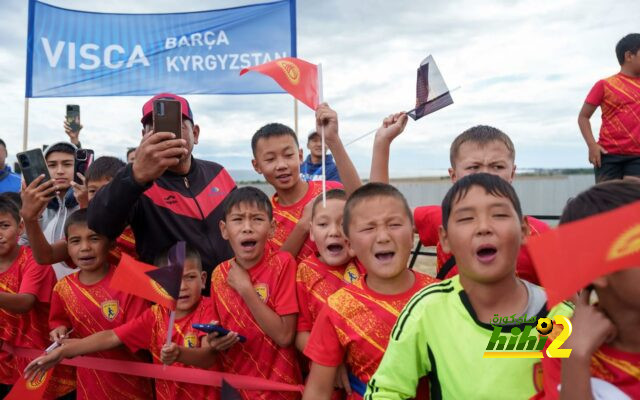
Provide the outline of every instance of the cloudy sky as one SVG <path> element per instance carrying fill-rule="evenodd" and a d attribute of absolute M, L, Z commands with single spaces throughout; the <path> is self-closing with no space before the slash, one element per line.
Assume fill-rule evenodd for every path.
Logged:
<path fill-rule="evenodd" d="M 592 0 L 465 0 L 327 1 L 298 0 L 298 56 L 313 62 L 323 62 L 325 99 L 339 112 L 342 137 L 346 142 L 375 128 L 388 113 L 410 109 L 415 97 L 415 70 L 425 56 L 432 53 L 450 88 L 461 87 L 453 93 L 455 104 L 410 124 L 392 148 L 391 171 L 393 176 L 420 176 L 443 171 L 448 165 L 448 147 L 454 136 L 476 123 L 494 125 L 509 134 L 516 144 L 518 168 L 588 167 L 587 151 L 576 125 L 577 113 L 594 81 L 619 71 L 613 47 L 623 35 L 638 30 L 639 0 L 596 1 Z M 194 153 L 199 157 L 217 161 L 231 169 L 250 169 L 250 136 L 264 123 L 276 121 L 293 126 L 293 100 L 285 95 L 188 96 L 201 130 L 201 141 Z M 29 148 L 65 138 L 62 125 L 66 103 L 80 104 L 84 129 L 80 137 L 84 146 L 95 149 L 98 155 L 124 156 L 125 148 L 137 145 L 140 138 L 139 112 L 145 97 L 30 99 Z M 0 105 L 4 119 L 3 137 L 12 155 L 22 147 L 27 23 L 27 0 L 3 3 L 3 23 L 0 28 Z M 91 0 L 47 0 L 57 6 L 93 11 L 143 13 L 209 10 L 250 3 L 243 0 L 149 0 L 110 2 Z M 347 147 L 359 170 L 368 173 L 372 136 Z M 304 137 L 313 125 L 313 112 L 300 106 L 300 130 Z M 595 131 L 599 128 L 599 113 L 592 118 Z"/>

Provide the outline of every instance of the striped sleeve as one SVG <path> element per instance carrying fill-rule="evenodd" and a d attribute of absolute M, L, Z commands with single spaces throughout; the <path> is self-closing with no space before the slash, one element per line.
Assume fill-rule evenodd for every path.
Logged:
<path fill-rule="evenodd" d="M 415 398 L 419 380 L 430 373 L 432 369 L 426 330 L 428 318 L 426 311 L 426 298 L 431 294 L 440 293 L 444 290 L 451 291 L 450 282 L 430 285 L 415 294 L 402 311 L 391 334 L 390 340 L 382 360 L 376 372 L 367 385 L 365 400 L 401 400 Z"/>

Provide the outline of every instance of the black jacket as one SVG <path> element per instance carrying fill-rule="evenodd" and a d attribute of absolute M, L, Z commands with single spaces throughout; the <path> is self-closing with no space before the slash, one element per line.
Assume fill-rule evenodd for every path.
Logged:
<path fill-rule="evenodd" d="M 184 241 L 192 245 L 200 252 L 204 269 L 207 273 L 207 292 L 210 285 L 211 272 L 220 263 L 232 257 L 233 253 L 227 241 L 222 238 L 219 227 L 219 221 L 223 218 L 222 202 L 228 193 L 236 188 L 235 182 L 223 167 L 219 164 L 192 158 L 191 167 L 187 175 L 178 175 L 167 171 L 152 184 L 140 185 L 133 179 L 131 163 L 119 171 L 111 182 L 97 192 L 88 209 L 89 228 L 113 239 L 119 236 L 127 225 L 131 225 L 136 241 L 136 249 L 141 261 L 152 264 L 158 254 L 178 241 Z"/>

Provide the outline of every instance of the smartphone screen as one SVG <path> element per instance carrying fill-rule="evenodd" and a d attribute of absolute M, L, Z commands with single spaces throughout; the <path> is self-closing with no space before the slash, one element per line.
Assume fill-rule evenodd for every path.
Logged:
<path fill-rule="evenodd" d="M 181 104 L 179 101 L 170 99 L 159 99 L 154 101 L 153 108 L 153 132 L 171 132 L 175 134 L 177 139 L 181 137 L 182 123 L 182 117 Z"/>

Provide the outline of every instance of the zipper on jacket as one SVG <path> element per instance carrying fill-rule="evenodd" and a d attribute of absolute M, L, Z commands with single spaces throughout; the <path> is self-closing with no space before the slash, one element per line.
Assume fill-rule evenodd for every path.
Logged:
<path fill-rule="evenodd" d="M 189 189 L 190 187 L 188 180 L 188 179 L 186 176 L 182 179 L 184 179 L 184 183 L 186 188 Z"/>

